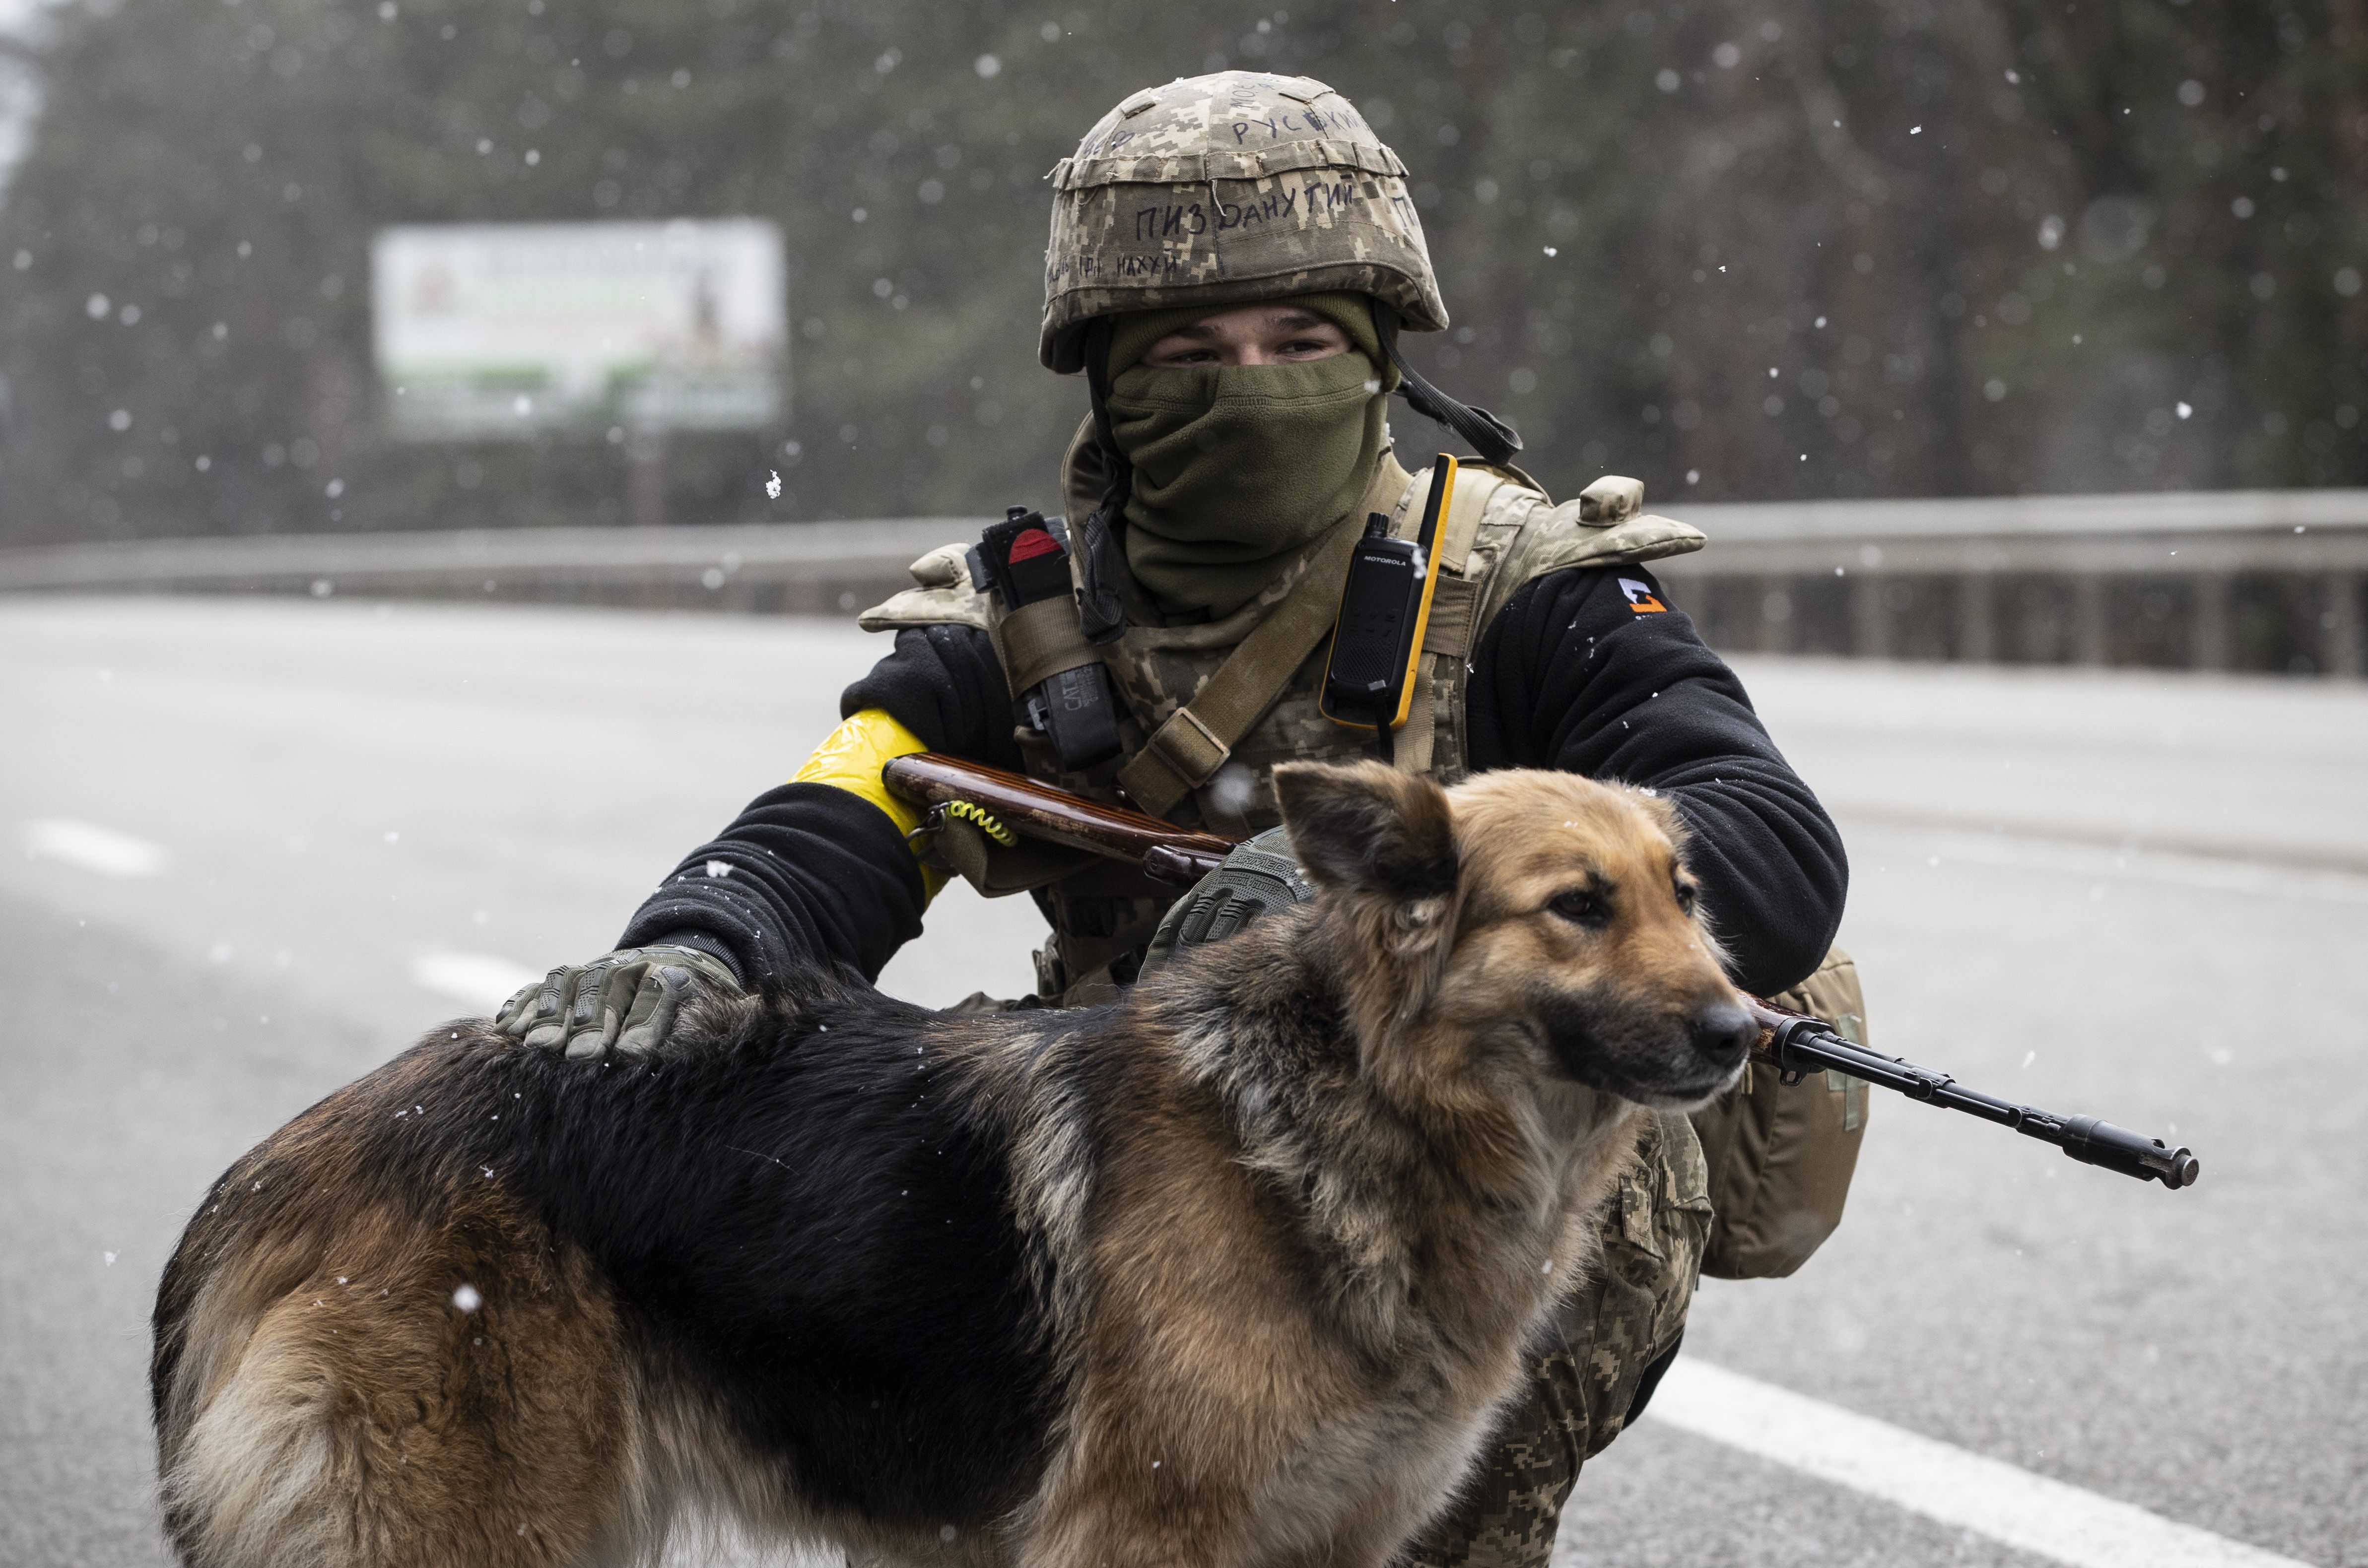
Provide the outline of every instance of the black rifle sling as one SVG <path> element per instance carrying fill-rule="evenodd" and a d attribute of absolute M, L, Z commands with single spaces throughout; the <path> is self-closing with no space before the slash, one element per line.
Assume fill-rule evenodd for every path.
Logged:
<path fill-rule="evenodd" d="M 1486 410 L 1463 403 L 1436 388 L 1404 360 L 1397 347 L 1395 322 L 1385 315 L 1383 302 L 1373 298 L 1370 302 L 1376 334 L 1385 354 L 1402 377 L 1398 392 L 1415 410 L 1454 432 L 1484 460 L 1500 466 L 1509 464 L 1514 454 L 1522 449 L 1522 440 L 1513 427 Z"/>

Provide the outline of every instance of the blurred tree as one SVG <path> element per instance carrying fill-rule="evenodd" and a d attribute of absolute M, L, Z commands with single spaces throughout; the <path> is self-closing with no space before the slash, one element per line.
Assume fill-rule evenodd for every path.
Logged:
<path fill-rule="evenodd" d="M 780 431 L 677 441 L 672 508 L 683 519 L 992 512 L 1011 500 L 1044 501 L 1083 392 L 1034 365 L 1047 169 L 1109 105 L 1141 85 L 1228 65 L 1317 75 L 1348 92 L 1408 161 L 1456 325 L 1411 351 L 1445 385 L 1512 417 L 1529 435 L 1534 473 L 1563 494 L 1609 468 L 1703 498 L 2357 483 L 2365 478 L 2362 199 L 2368 178 L 2368 0 L 2241 5 L 2219 1 L 1673 0 L 1578 9 L 1520 0 L 1337 0 L 1284 9 L 848 0 L 93 0 L 54 7 L 20 53 L 43 81 L 43 110 L 0 210 L 0 361 L 12 392 L 0 540 L 621 520 L 622 452 L 598 438 L 422 447 L 386 440 L 369 351 L 367 248 L 388 222 L 754 215 L 781 222 L 789 240 L 795 402 Z M 1401 439 L 1420 449 L 1438 435 L 1401 412 Z"/>

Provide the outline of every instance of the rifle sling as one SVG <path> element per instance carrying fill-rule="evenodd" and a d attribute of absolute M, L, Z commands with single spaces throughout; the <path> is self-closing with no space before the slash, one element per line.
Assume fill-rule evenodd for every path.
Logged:
<path fill-rule="evenodd" d="M 1118 771 L 1118 783 L 1143 810 L 1162 816 L 1190 791 L 1207 783 L 1230 756 L 1232 748 L 1276 700 L 1304 662 L 1332 631 L 1353 550 L 1365 524 L 1362 506 L 1342 519 L 1318 547 L 1300 582 L 1245 639 L 1192 699 L 1154 731 L 1141 752 Z"/>

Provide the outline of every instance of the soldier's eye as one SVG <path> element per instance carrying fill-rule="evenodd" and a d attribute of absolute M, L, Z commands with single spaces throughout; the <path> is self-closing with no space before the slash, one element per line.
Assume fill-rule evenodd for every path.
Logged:
<path fill-rule="evenodd" d="M 1556 895 L 1549 903 L 1548 909 L 1559 917 L 1590 928 L 1599 928 L 1609 923 L 1610 911 L 1601 900 L 1590 890 L 1571 890 Z"/>

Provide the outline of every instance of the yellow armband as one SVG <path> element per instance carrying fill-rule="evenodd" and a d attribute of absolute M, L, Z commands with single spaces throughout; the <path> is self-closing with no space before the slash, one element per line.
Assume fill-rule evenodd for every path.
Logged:
<path fill-rule="evenodd" d="M 874 708 L 860 710 L 836 729 L 796 772 L 791 781 L 821 783 L 842 789 L 873 804 L 888 816 L 901 834 L 909 835 L 924 822 L 925 809 L 889 791 L 882 778 L 882 767 L 892 759 L 928 749 L 921 739 L 883 710 Z M 925 898 L 932 900 L 947 880 L 945 875 L 923 867 Z"/>

